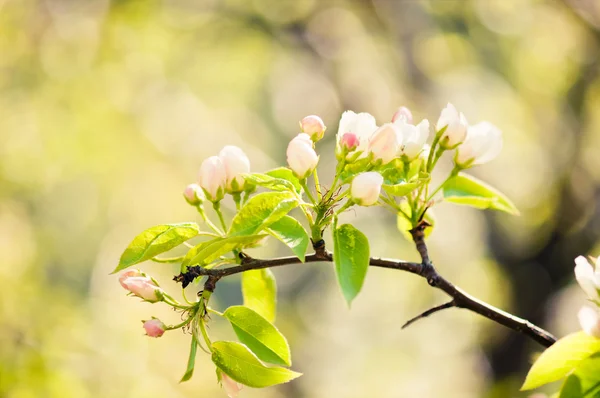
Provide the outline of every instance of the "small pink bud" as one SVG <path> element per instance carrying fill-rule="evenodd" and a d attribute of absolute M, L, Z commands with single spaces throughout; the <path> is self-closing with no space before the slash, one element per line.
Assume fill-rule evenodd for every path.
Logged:
<path fill-rule="evenodd" d="M 393 114 L 392 119 L 392 123 L 395 122 L 401 118 L 403 118 L 406 123 L 411 124 L 412 124 L 413 118 L 411 111 L 406 107 L 402 106 Z"/>
<path fill-rule="evenodd" d="M 289 163 L 290 168 L 298 178 L 303 179 L 305 178 L 316 168 L 319 158 L 318 156 L 313 148 L 313 143 L 309 136 L 305 133 L 301 133 L 291 140 L 286 150 L 288 165 Z"/>
<path fill-rule="evenodd" d="M 205 192 L 208 199 L 214 202 L 221 200 L 224 196 L 224 192 L 227 180 L 226 171 L 224 164 L 218 156 L 211 156 L 203 161 L 200 168 L 198 178 L 198 182 Z"/>
<path fill-rule="evenodd" d="M 133 276 L 125 275 L 129 273 L 125 272 L 119 279 L 122 286 L 131 293 L 149 302 L 153 302 L 162 301 L 163 297 L 161 289 L 158 287 L 152 279 L 146 276 Z M 135 271 L 129 271 L 130 273 Z"/>
<path fill-rule="evenodd" d="M 243 384 L 237 382 L 232 379 L 223 372 L 220 372 L 220 378 L 221 384 L 224 390 L 229 398 L 238 398 L 239 394 L 243 387 Z"/>
<path fill-rule="evenodd" d="M 348 151 L 351 151 L 357 148 L 360 144 L 360 143 L 359 139 L 357 135 L 353 133 L 344 133 L 340 141 L 340 146 Z"/>
<path fill-rule="evenodd" d="M 323 138 L 326 128 L 323 121 L 319 116 L 314 115 L 310 115 L 303 118 L 300 122 L 301 131 L 309 135 L 314 142 L 315 142 Z"/>
<path fill-rule="evenodd" d="M 154 319 L 144 321 L 143 326 L 148 336 L 156 338 L 160 337 L 165 333 L 166 327 L 163 322 L 156 318 L 152 318 Z"/>
<path fill-rule="evenodd" d="M 400 133 L 398 127 L 391 123 L 387 123 L 378 128 L 369 139 L 369 152 L 372 154 L 375 161 L 381 161 L 383 165 L 388 163 L 396 157 L 400 146 Z"/>
<path fill-rule="evenodd" d="M 201 187 L 197 184 L 193 183 L 188 185 L 185 189 L 183 194 L 185 199 L 190 205 L 195 206 L 201 205 L 205 199 L 205 196 Z"/>
<path fill-rule="evenodd" d="M 145 275 L 138 269 L 134 269 L 128 271 L 121 274 L 119 278 L 119 281 L 123 288 L 127 289 L 127 287 L 124 283 L 124 282 L 127 278 L 134 277 L 141 277 Z"/>

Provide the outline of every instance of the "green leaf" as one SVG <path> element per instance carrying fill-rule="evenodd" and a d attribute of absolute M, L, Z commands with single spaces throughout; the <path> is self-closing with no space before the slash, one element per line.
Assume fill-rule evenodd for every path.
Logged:
<path fill-rule="evenodd" d="M 265 367 L 259 360 L 246 346 L 236 342 L 218 341 L 212 344 L 212 361 L 225 373 L 234 380 L 250 387 L 259 388 L 267 387 L 288 382 L 302 375 L 285 368 L 277 367 Z"/>
<path fill-rule="evenodd" d="M 266 174 L 258 173 L 254 173 L 250 174 L 244 174 L 243 176 L 247 182 L 273 190 L 280 191 L 295 191 L 295 187 L 293 183 L 285 179 L 279 178 L 274 177 Z"/>
<path fill-rule="evenodd" d="M 290 349 L 286 339 L 274 325 L 256 312 L 249 308 L 244 306 L 231 306 L 223 314 L 231 323 L 236 334 L 242 343 L 246 345 L 259 359 L 270 363 L 287 366 L 291 366 L 291 358 Z"/>
<path fill-rule="evenodd" d="M 390 185 L 385 184 L 381 186 L 386 192 L 393 196 L 405 196 L 415 190 L 421 184 L 418 182 L 406 182 L 398 184 Z"/>
<path fill-rule="evenodd" d="M 559 340 L 543 352 L 532 366 L 521 389 L 522 390 L 529 390 L 560 379 L 564 377 L 574 369 L 584 360 L 600 350 L 600 339 L 591 336 L 583 332 L 578 332 L 569 335 Z"/>
<path fill-rule="evenodd" d="M 273 223 L 277 221 L 298 205 L 298 200 L 295 194 L 290 192 L 265 192 L 256 195 L 249 200 L 234 217 L 228 235 L 233 236 L 252 235 L 266 228 Z"/>
<path fill-rule="evenodd" d="M 196 236 L 199 232 L 199 226 L 195 223 L 180 223 L 178 224 L 168 224 L 155 226 L 146 230 L 134 238 L 122 255 L 120 259 L 119 264 L 113 272 L 114 273 L 136 264 L 152 258 L 159 254 L 169 251 L 184 242 Z"/>
<path fill-rule="evenodd" d="M 364 234 L 349 224 L 345 224 L 334 230 L 334 259 L 337 278 L 343 294 L 349 306 L 362 287 L 369 265 L 370 257 L 368 240 Z"/>
<path fill-rule="evenodd" d="M 398 213 L 397 218 L 397 227 L 402 236 L 409 241 L 412 242 L 412 237 L 409 231 L 413 228 L 411 221 L 406 218 L 403 213 Z M 434 214 L 432 209 L 428 209 L 423 219 L 431 225 L 425 229 L 425 237 L 429 237 L 432 232 L 433 232 L 436 221 Z M 405 201 L 400 204 L 400 208 L 407 214 L 410 216 L 411 212 L 410 205 Z"/>
<path fill-rule="evenodd" d="M 181 264 L 182 270 L 185 270 L 187 266 L 192 266 L 197 264 L 204 265 L 208 264 L 216 260 L 220 257 L 234 250 L 239 250 L 254 245 L 262 239 L 269 235 L 264 234 L 259 234 L 259 235 L 224 237 L 215 238 L 209 241 L 203 242 L 188 251 Z"/>
<path fill-rule="evenodd" d="M 275 277 L 270 269 L 262 269 L 247 271 L 242 274 L 242 292 L 244 301 L 244 305 L 252 309 L 270 322 L 274 322 L 276 315 L 276 301 L 277 289 Z"/>
<path fill-rule="evenodd" d="M 574 373 L 568 376 L 563 385 L 560 394 L 560 398 L 596 398 L 600 397 L 600 353 L 597 353 L 589 358 L 582 361 L 577 368 Z"/>
<path fill-rule="evenodd" d="M 288 246 L 299 259 L 304 262 L 309 242 L 309 237 L 306 231 L 298 221 L 292 217 L 286 215 L 279 220 L 269 226 L 268 232 L 276 238 Z"/>
<path fill-rule="evenodd" d="M 277 168 L 264 173 L 272 177 L 285 180 L 291 182 L 295 189 L 298 193 L 302 192 L 302 187 L 299 180 L 293 173 L 291 169 L 283 167 Z"/>
<path fill-rule="evenodd" d="M 519 212 L 514 204 L 503 194 L 496 189 L 476 178 L 466 174 L 460 173 L 446 182 L 443 187 L 444 200 L 454 203 L 466 205 L 481 209 L 491 209 L 503 211 L 517 216 Z"/>
<path fill-rule="evenodd" d="M 187 368 L 185 373 L 180 381 L 181 382 L 187 381 L 192 377 L 194 370 L 195 365 L 195 361 L 197 350 L 198 343 L 195 337 L 195 336 L 192 335 L 192 337 L 189 357 L 188 360 Z"/>

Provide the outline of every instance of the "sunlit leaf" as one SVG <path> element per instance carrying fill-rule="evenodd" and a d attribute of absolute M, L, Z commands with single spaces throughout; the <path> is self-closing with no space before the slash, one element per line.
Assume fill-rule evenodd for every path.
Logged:
<path fill-rule="evenodd" d="M 592 356 L 582 361 L 573 373 L 567 377 L 561 389 L 560 398 L 596 398 L 600 397 L 600 353 L 597 353 Z"/>
<path fill-rule="evenodd" d="M 234 250 L 240 250 L 254 245 L 269 235 L 263 234 L 259 234 L 259 235 L 224 237 L 219 237 L 202 243 L 190 249 L 184 258 L 181 265 L 183 271 L 188 266 L 198 265 L 196 264 L 204 265 L 208 264 L 218 259 L 222 256 Z"/>
<path fill-rule="evenodd" d="M 564 377 L 578 366 L 583 360 L 600 351 L 600 339 L 591 336 L 583 332 L 578 332 L 569 335 L 559 340 L 543 352 L 532 366 L 521 389 L 524 390 L 529 390 L 560 379 Z"/>
<path fill-rule="evenodd" d="M 285 179 L 279 178 L 274 177 L 266 174 L 258 173 L 253 173 L 251 174 L 245 174 L 243 175 L 246 181 L 251 183 L 255 185 L 261 186 L 272 190 L 279 191 L 294 191 L 295 187 L 292 182 Z"/>
<path fill-rule="evenodd" d="M 291 366 L 291 358 L 290 349 L 286 339 L 274 325 L 256 312 L 249 308 L 244 306 L 231 306 L 224 312 L 224 316 L 229 320 L 233 327 L 236 334 L 242 343 L 246 345 L 259 359 L 270 363 L 287 366 Z"/>
<path fill-rule="evenodd" d="M 233 219 L 228 235 L 232 236 L 251 235 L 255 234 L 277 221 L 298 205 L 297 197 L 292 192 L 264 192 L 252 197 L 241 209 Z"/>
<path fill-rule="evenodd" d="M 349 305 L 360 291 L 362 287 L 369 265 L 370 256 L 369 251 L 369 244 L 368 240 L 364 234 L 349 224 L 345 224 L 334 230 L 334 259 L 337 278 L 343 294 Z"/>
<path fill-rule="evenodd" d="M 267 175 L 280 179 L 286 180 L 292 183 L 295 189 L 298 193 L 302 192 L 302 187 L 299 180 L 293 173 L 291 169 L 284 167 L 273 169 L 266 172 Z"/>
<path fill-rule="evenodd" d="M 212 361 L 225 373 L 234 380 L 245 385 L 256 388 L 260 388 L 267 387 L 288 382 L 302 375 L 301 374 L 285 368 L 277 367 L 268 367 L 261 363 L 259 359 L 244 345 L 236 342 L 219 341 L 212 343 Z"/>
<path fill-rule="evenodd" d="M 178 224 L 168 224 L 155 226 L 146 230 L 134 238 L 122 255 L 120 259 L 119 264 L 113 272 L 114 273 L 141 262 L 148 260 L 157 255 L 168 251 L 176 247 L 182 243 L 196 236 L 199 232 L 199 226 L 195 223 L 182 223 Z"/>
<path fill-rule="evenodd" d="M 503 194 L 486 183 L 472 176 L 461 173 L 446 182 L 443 187 L 444 200 L 453 203 L 466 205 L 481 209 L 493 209 L 503 211 L 515 215 L 520 214 L 514 204 Z"/>
<path fill-rule="evenodd" d="M 244 301 L 244 305 L 254 310 L 270 322 L 274 322 L 276 315 L 276 301 L 277 289 L 275 277 L 269 268 L 247 271 L 242 274 L 242 292 Z"/>
<path fill-rule="evenodd" d="M 310 239 L 304 227 L 295 219 L 289 216 L 285 216 L 270 225 L 267 231 L 268 232 L 282 242 L 287 245 L 300 260 L 304 262 L 306 253 Z"/>
<path fill-rule="evenodd" d="M 401 183 L 393 185 L 389 185 L 385 184 L 381 186 L 385 191 L 391 195 L 400 197 L 405 196 L 415 190 L 421 184 L 418 182 L 412 182 L 408 183 L 404 182 L 406 183 Z"/>

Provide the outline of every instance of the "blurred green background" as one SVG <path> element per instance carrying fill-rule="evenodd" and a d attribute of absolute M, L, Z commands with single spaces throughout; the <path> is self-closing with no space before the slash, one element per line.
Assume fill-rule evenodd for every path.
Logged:
<path fill-rule="evenodd" d="M 257 172 L 284 164 L 286 143 L 298 132 L 298 121 L 307 114 L 319 114 L 330 128 L 320 147 L 322 183 L 332 175 L 334 138 L 340 113 L 347 109 L 373 113 L 380 123 L 388 120 L 399 105 L 408 105 L 417 119 L 428 118 L 434 123 L 447 100 L 455 104 L 471 122 L 487 119 L 503 129 L 506 146 L 498 159 L 472 172 L 505 191 L 523 213 L 517 218 L 443 204 L 435 208 L 438 222 L 430 241 L 432 257 L 443 275 L 477 297 L 545 326 L 559 337 L 579 328 L 575 314 L 586 298 L 573 282 L 573 258 L 580 254 L 599 255 L 600 221 L 600 77 L 600 3 L 593 0 L 549 1 L 523 0 L 374 0 L 370 1 L 264 0 L 0 0 L 0 397 L 15 398 L 44 397 L 222 397 L 208 356 L 200 355 L 192 381 L 178 384 L 185 367 L 190 337 L 176 330 L 156 340 L 144 337 L 140 321 L 153 315 L 173 324 L 180 315 L 127 297 L 112 272 L 125 245 L 141 230 L 160 223 L 198 220 L 196 213 L 182 198 L 183 187 L 194 181 L 201 161 L 230 143 L 244 148 Z M 542 348 L 513 332 L 466 311 L 447 310 L 401 331 L 400 326 L 412 316 L 447 299 L 414 275 L 371 268 L 364 289 L 349 311 L 342 298 L 329 265 L 317 264 L 275 270 L 279 283 L 279 325 L 291 343 L 295 369 L 306 375 L 282 387 L 242 392 L 246 397 L 521 397 L 517 391 L 534 353 Z M 374 255 L 417 260 L 416 251 L 396 233 L 394 217 L 380 209 L 358 209 L 345 217 L 367 233 Z M 164 264 L 144 264 L 141 268 L 155 276 L 169 293 L 179 297 L 181 289 L 170 280 L 177 268 Z M 216 294 L 217 308 L 240 302 L 239 278 L 221 281 Z M 261 250 L 262 257 L 289 254 L 276 242 Z M 210 330 L 214 337 L 231 335 L 218 320 Z"/>

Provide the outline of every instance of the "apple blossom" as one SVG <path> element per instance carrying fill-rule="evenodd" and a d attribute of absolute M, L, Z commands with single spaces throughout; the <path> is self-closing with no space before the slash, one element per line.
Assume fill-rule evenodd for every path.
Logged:
<path fill-rule="evenodd" d="M 339 143 L 344 134 L 349 133 L 355 134 L 359 143 L 356 149 L 358 151 L 366 151 L 368 148 L 369 139 L 377 129 L 376 121 L 374 117 L 368 113 L 356 113 L 352 111 L 345 111 L 342 115 L 340 119 L 337 136 L 337 142 Z"/>
<path fill-rule="evenodd" d="M 576 265 L 574 270 L 576 279 L 581 287 L 591 300 L 596 302 L 600 302 L 600 296 L 599 292 L 600 288 L 600 273 L 597 267 L 598 263 L 596 260 L 596 267 L 592 266 L 586 258 L 582 256 L 578 256 L 575 260 Z"/>
<path fill-rule="evenodd" d="M 584 306 L 579 310 L 578 314 L 578 318 L 583 331 L 592 336 L 600 338 L 600 315 L 598 309 L 589 307 L 590 306 Z"/>
<path fill-rule="evenodd" d="M 125 272 L 119 279 L 120 283 L 126 290 L 148 302 L 156 302 L 164 300 L 162 291 L 151 278 L 144 276 L 127 276 Z"/>
<path fill-rule="evenodd" d="M 383 165 L 388 163 L 396 157 L 401 144 L 400 140 L 401 138 L 399 130 L 397 126 L 391 123 L 386 123 L 380 127 L 371 137 L 369 141 L 369 151 L 372 155 L 374 161 L 381 161 Z"/>
<path fill-rule="evenodd" d="M 245 181 L 241 174 L 250 173 L 250 162 L 243 150 L 236 146 L 226 146 L 219 152 L 219 157 L 224 166 L 226 175 L 226 188 L 228 192 L 238 193 L 244 190 Z"/>
<path fill-rule="evenodd" d="M 468 127 L 465 141 L 457 148 L 455 159 L 455 163 L 462 168 L 466 168 L 471 166 L 485 163 L 495 158 L 500 152 L 503 144 L 501 131 L 491 123 L 485 121 Z"/>
<path fill-rule="evenodd" d="M 400 153 L 406 160 L 411 161 L 418 157 L 424 146 L 429 135 L 429 121 L 426 119 L 423 120 L 416 126 L 406 122 L 401 118 L 394 122 L 394 123 L 399 129 L 402 139 L 401 138 L 402 144 L 400 151 Z"/>
<path fill-rule="evenodd" d="M 201 205 L 206 198 L 204 193 L 199 185 L 194 183 L 188 185 L 185 189 L 183 193 L 184 198 L 190 205 L 195 206 Z"/>
<path fill-rule="evenodd" d="M 442 128 L 446 127 L 440 139 L 440 144 L 443 148 L 452 149 L 464 141 L 466 137 L 468 124 L 466 119 L 463 114 L 458 112 L 452 104 L 448 103 L 446 107 L 442 110 L 435 129 L 439 132 Z"/>
<path fill-rule="evenodd" d="M 198 183 L 203 189 L 208 199 L 213 202 L 219 201 L 223 198 L 227 180 L 227 176 L 225 167 L 221 159 L 217 156 L 211 156 L 203 161 L 199 170 Z"/>
<path fill-rule="evenodd" d="M 402 119 L 407 123 L 412 124 L 413 120 L 413 117 L 411 112 L 407 107 L 401 106 L 397 110 L 392 117 L 392 123 Z"/>
<path fill-rule="evenodd" d="M 156 318 L 149 320 L 143 321 L 143 326 L 148 336 L 157 338 L 162 336 L 166 329 L 166 327 L 163 322 Z"/>
<path fill-rule="evenodd" d="M 358 204 L 364 206 L 369 206 L 375 204 L 378 200 L 383 182 L 383 177 L 378 172 L 365 172 L 354 177 L 351 184 L 351 198 Z"/>
<path fill-rule="evenodd" d="M 124 284 L 124 282 L 127 278 L 134 277 L 145 277 L 144 273 L 138 269 L 132 269 L 134 270 L 130 270 L 123 273 L 119 276 L 119 281 L 121 285 L 123 288 L 127 289 L 127 285 Z"/>
<path fill-rule="evenodd" d="M 301 133 L 291 140 L 286 150 L 288 165 L 289 163 L 290 168 L 298 178 L 303 179 L 307 177 L 316 167 L 319 159 L 313 147 L 313 143 L 309 135 L 305 133 Z"/>
<path fill-rule="evenodd" d="M 319 116 L 314 115 L 310 115 L 303 118 L 300 122 L 300 127 L 302 132 L 308 134 L 314 142 L 318 141 L 323 138 L 326 128 L 326 127 L 323 121 Z"/>

